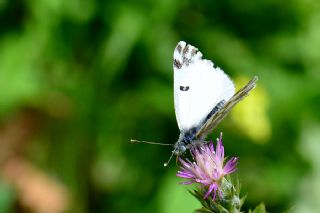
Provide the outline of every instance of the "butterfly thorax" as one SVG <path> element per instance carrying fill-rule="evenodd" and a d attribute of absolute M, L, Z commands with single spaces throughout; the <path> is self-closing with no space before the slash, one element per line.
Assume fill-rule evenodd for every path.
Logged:
<path fill-rule="evenodd" d="M 174 153 L 179 156 L 180 155 L 181 155 L 188 149 L 192 146 L 194 141 L 196 141 L 196 134 L 199 128 L 198 127 L 194 127 L 187 130 L 182 130 L 180 133 L 179 138 L 174 147 Z"/>

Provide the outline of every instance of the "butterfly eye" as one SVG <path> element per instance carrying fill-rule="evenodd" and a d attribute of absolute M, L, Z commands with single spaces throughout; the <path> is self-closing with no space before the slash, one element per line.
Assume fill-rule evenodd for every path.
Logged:
<path fill-rule="evenodd" d="M 183 91 L 188 91 L 189 90 L 189 86 L 180 86 L 180 90 Z"/>

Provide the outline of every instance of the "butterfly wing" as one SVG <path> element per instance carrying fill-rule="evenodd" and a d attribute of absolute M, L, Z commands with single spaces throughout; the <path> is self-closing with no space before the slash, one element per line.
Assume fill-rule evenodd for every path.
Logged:
<path fill-rule="evenodd" d="M 257 75 L 255 77 L 251 79 L 248 83 L 235 94 L 232 97 L 229 101 L 227 101 L 225 105 L 216 113 L 210 118 L 205 123 L 196 134 L 196 138 L 200 139 L 204 139 L 221 121 L 236 104 L 249 94 L 250 91 L 256 86 L 256 82 L 258 79 Z"/>
<path fill-rule="evenodd" d="M 234 95 L 235 89 L 233 82 L 230 79 L 220 68 L 215 68 L 212 62 L 208 60 L 202 59 L 202 54 L 198 49 L 182 41 L 175 47 L 173 64 L 174 70 L 174 97 L 175 111 L 178 125 L 180 130 L 185 131 L 197 126 L 205 119 L 208 114 L 219 102 L 223 100 L 227 101 Z"/>

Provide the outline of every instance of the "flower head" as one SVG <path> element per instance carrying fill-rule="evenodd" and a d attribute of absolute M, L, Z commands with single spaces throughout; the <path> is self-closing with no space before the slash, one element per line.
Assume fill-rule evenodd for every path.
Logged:
<path fill-rule="evenodd" d="M 212 142 L 208 144 L 204 144 L 199 147 L 190 150 L 194 160 L 194 163 L 187 159 L 185 160 L 179 158 L 180 163 L 181 161 L 180 171 L 178 171 L 177 176 L 187 179 L 189 179 L 189 181 L 181 183 L 184 184 L 199 183 L 208 189 L 204 197 L 205 200 L 211 193 L 214 201 L 218 190 L 220 197 L 222 196 L 222 192 L 220 186 L 222 180 L 225 175 L 233 173 L 236 169 L 236 166 L 238 162 L 238 157 L 232 157 L 224 166 L 224 148 L 222 142 L 222 133 L 219 139 L 217 139 L 216 151 Z"/>

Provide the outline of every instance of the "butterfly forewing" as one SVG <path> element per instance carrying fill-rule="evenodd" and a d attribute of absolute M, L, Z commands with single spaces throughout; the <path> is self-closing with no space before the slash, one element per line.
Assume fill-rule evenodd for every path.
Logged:
<path fill-rule="evenodd" d="M 233 96 L 235 89 L 233 82 L 230 79 L 220 68 L 215 68 L 212 62 L 208 60 L 202 59 L 202 54 L 198 49 L 182 41 L 176 46 L 174 53 L 173 68 L 174 66 L 174 99 L 176 116 L 178 124 L 180 130 L 186 131 L 202 123 L 202 122 L 210 112 L 214 106 L 223 100 L 228 101 Z"/>

